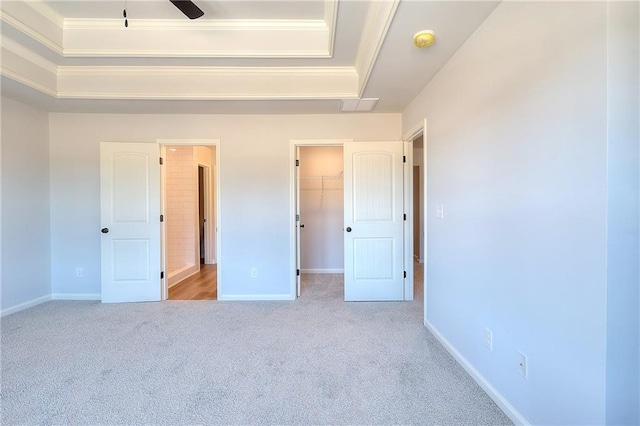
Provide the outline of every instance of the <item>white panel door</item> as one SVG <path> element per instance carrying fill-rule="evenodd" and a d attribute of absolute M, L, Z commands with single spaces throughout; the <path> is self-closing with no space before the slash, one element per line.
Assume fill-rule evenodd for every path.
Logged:
<path fill-rule="evenodd" d="M 403 141 L 393 142 L 349 142 L 344 144 L 344 178 L 345 214 L 344 224 L 345 272 L 345 301 L 391 301 L 404 299 L 403 238 Z"/>
<path fill-rule="evenodd" d="M 161 296 L 161 284 L 160 280 L 161 264 L 160 241 L 160 179 L 159 146 L 151 143 L 101 143 L 101 232 L 102 302 L 159 301 Z"/>

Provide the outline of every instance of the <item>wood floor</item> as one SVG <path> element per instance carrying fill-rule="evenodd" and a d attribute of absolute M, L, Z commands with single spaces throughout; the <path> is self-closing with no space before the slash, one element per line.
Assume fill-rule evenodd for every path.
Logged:
<path fill-rule="evenodd" d="M 169 300 L 217 300 L 217 265 L 208 265 L 202 264 L 199 272 L 177 284 L 169 288 Z"/>

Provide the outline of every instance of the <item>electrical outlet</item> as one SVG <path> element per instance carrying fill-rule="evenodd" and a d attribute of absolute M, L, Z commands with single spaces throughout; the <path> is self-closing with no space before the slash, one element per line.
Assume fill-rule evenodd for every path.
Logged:
<path fill-rule="evenodd" d="M 252 269 L 251 267 L 251 271 L 250 274 L 251 278 L 257 278 L 258 275 L 257 268 L 253 267 Z"/>
<path fill-rule="evenodd" d="M 485 327 L 484 334 L 484 343 L 485 347 L 491 351 L 492 351 L 493 341 L 492 331 L 490 329 L 486 328 Z"/>
<path fill-rule="evenodd" d="M 519 374 L 526 380 L 527 378 L 527 356 L 520 352 L 517 352 L 517 369 Z"/>
<path fill-rule="evenodd" d="M 76 270 L 76 278 L 82 278 L 83 276 L 83 269 L 79 267 L 77 267 Z"/>

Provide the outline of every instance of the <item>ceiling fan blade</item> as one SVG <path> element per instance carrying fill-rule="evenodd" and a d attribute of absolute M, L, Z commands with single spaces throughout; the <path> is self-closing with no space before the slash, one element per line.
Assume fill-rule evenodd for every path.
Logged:
<path fill-rule="evenodd" d="M 204 15 L 204 12 L 190 0 L 170 0 L 172 4 L 173 4 L 183 13 L 190 19 L 196 19 Z"/>

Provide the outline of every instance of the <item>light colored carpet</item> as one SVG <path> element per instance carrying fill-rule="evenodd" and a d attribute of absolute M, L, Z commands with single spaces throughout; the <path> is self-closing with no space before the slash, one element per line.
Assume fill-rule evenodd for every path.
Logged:
<path fill-rule="evenodd" d="M 105 305 L 93 302 L 50 302 L 2 319 L 2 424 L 168 424 L 390 424 L 487 425 L 512 424 L 509 420 L 427 331 L 422 322 L 421 288 L 415 302 L 385 303 L 346 303 L 342 301 L 342 281 L 339 275 L 307 275 L 300 300 L 293 302 L 170 301 L 159 303 L 121 304 Z"/>

